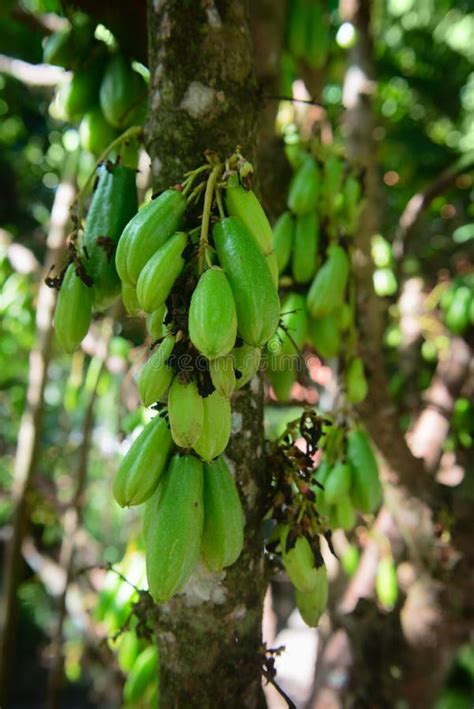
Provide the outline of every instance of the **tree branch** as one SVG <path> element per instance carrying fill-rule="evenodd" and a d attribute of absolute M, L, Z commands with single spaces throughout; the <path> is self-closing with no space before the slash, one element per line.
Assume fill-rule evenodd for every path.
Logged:
<path fill-rule="evenodd" d="M 46 64 L 31 64 L 19 59 L 0 54 L 0 72 L 8 75 L 27 85 L 33 86 L 52 87 L 67 80 L 70 74 L 62 68 Z"/>

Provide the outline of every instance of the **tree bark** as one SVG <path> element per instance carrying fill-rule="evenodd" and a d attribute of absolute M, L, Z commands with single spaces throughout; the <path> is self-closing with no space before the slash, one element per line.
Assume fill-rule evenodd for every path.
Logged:
<path fill-rule="evenodd" d="M 160 650 L 160 702 L 162 706 L 185 707 L 233 706 L 256 707 L 264 706 L 261 684 L 261 619 L 265 587 L 261 517 L 264 480 L 263 398 L 261 382 L 256 377 L 245 389 L 235 394 L 233 400 L 233 436 L 226 454 L 235 475 L 243 503 L 246 522 L 244 550 L 238 562 L 220 574 L 212 574 L 199 567 L 182 594 L 164 606 L 157 607 L 155 629 Z M 202 164 L 204 151 L 211 149 L 225 159 L 239 144 L 246 158 L 254 160 L 258 102 L 246 1 L 235 0 L 191 2 L 150 0 L 148 20 L 149 36 L 149 62 L 151 77 L 150 108 L 146 131 L 147 146 L 151 157 L 154 188 L 160 190 L 178 182 L 185 172 Z"/>

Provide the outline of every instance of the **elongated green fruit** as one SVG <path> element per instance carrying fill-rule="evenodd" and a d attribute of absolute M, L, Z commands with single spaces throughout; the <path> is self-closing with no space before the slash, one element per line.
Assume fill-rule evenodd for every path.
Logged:
<path fill-rule="evenodd" d="M 311 627 L 317 627 L 318 623 L 326 608 L 328 596 L 328 583 L 326 567 L 322 564 L 316 571 L 317 578 L 315 586 L 311 591 L 305 593 L 297 589 L 295 591 L 295 600 L 299 611 L 305 623 Z"/>
<path fill-rule="evenodd" d="M 129 673 L 123 689 L 123 697 L 125 702 L 129 704 L 138 702 L 143 696 L 150 685 L 157 681 L 158 671 L 158 649 L 154 644 L 141 651 Z"/>
<path fill-rule="evenodd" d="M 162 338 L 166 333 L 166 329 L 164 325 L 164 319 L 166 312 L 166 306 L 163 304 L 162 306 L 147 316 L 146 321 L 146 329 L 152 340 L 158 340 Z"/>
<path fill-rule="evenodd" d="M 180 227 L 186 207 L 186 200 L 180 192 L 170 188 L 141 208 L 125 227 L 120 239 L 116 254 L 116 265 L 117 271 L 122 281 L 132 285 L 136 284 L 142 269 L 153 255 Z"/>
<path fill-rule="evenodd" d="M 239 389 L 249 382 L 257 372 L 259 368 L 261 360 L 262 352 L 261 348 L 251 346 L 244 343 L 244 344 L 239 347 L 235 347 L 232 352 L 232 356 L 234 359 L 234 366 L 236 373 L 236 388 Z"/>
<path fill-rule="evenodd" d="M 362 190 L 361 183 L 353 175 L 349 175 L 346 180 L 343 186 L 344 208 L 344 214 L 346 222 L 346 228 L 349 234 L 354 233 L 357 227 L 361 208 Z"/>
<path fill-rule="evenodd" d="M 382 489 L 379 477 L 378 466 L 367 435 L 362 430 L 352 430 L 348 436 L 347 455 L 348 461 L 352 467 L 352 479 L 351 498 L 355 508 L 365 513 L 370 513 L 375 511 L 380 504 L 382 499 Z"/>
<path fill-rule="evenodd" d="M 169 391 L 168 400 L 168 406 L 170 426 L 173 439 L 177 445 L 186 448 L 193 446 L 203 431 L 204 421 L 204 406 L 202 397 L 199 394 L 196 383 L 193 381 L 187 384 L 183 384 L 177 375 L 173 381 Z"/>
<path fill-rule="evenodd" d="M 339 462 L 330 470 L 325 483 L 325 498 L 329 504 L 335 504 L 341 499 L 348 495 L 351 487 L 351 468 L 347 463 Z"/>
<path fill-rule="evenodd" d="M 214 241 L 219 261 L 230 284 L 234 297 L 237 313 L 239 332 L 246 343 L 257 347 L 263 345 L 275 332 L 279 318 L 279 298 L 269 270 L 264 258 L 254 240 L 242 222 L 236 216 L 223 219 L 214 228 Z"/>
<path fill-rule="evenodd" d="M 309 290 L 307 298 L 307 304 L 309 313 L 315 318 L 322 318 L 338 309 L 343 303 L 345 290 L 349 273 L 349 261 L 343 248 L 337 245 L 331 245 L 328 250 L 328 258 L 322 267 L 318 270 Z"/>
<path fill-rule="evenodd" d="M 146 561 L 149 590 L 154 600 L 159 603 L 167 601 L 185 585 L 195 568 L 199 558 L 202 538 L 204 516 L 203 493 L 203 465 L 196 457 L 175 455 L 165 476 L 157 510 L 150 522 L 146 542 Z"/>
<path fill-rule="evenodd" d="M 279 272 L 283 273 L 290 260 L 294 238 L 295 224 L 294 218 L 290 211 L 285 211 L 279 218 L 275 224 L 273 230 L 273 243 L 278 265 Z"/>
<path fill-rule="evenodd" d="M 234 368 L 234 356 L 231 354 L 214 359 L 209 362 L 209 369 L 211 380 L 217 392 L 227 398 L 231 396 L 236 387 L 236 378 Z"/>
<path fill-rule="evenodd" d="M 85 285 L 76 273 L 74 264 L 69 264 L 59 292 L 56 305 L 54 320 L 56 335 L 61 346 L 66 352 L 72 352 L 77 348 L 87 333 L 92 315 L 92 289 Z"/>
<path fill-rule="evenodd" d="M 291 368 L 295 368 L 295 361 L 298 357 L 306 336 L 307 324 L 307 319 L 306 299 L 302 294 L 290 293 L 282 303 L 280 325 L 267 345 L 269 359 L 268 363 L 271 370 L 279 372 Z"/>
<path fill-rule="evenodd" d="M 376 591 L 379 602 L 385 607 L 390 608 L 394 606 L 398 597 L 398 586 L 396 570 L 392 556 L 384 556 L 379 562 L 376 575 Z"/>
<path fill-rule="evenodd" d="M 142 368 L 138 379 L 137 386 L 140 398 L 144 406 L 149 406 L 162 398 L 166 393 L 172 381 L 174 375 L 172 368 L 167 365 L 167 361 L 173 350 L 175 342 L 175 337 L 169 334 L 157 348 Z"/>
<path fill-rule="evenodd" d="M 318 354 L 325 358 L 335 357 L 339 352 L 341 343 L 341 339 L 339 325 L 338 314 L 334 313 L 318 319 L 308 318 L 308 338 L 310 343 Z"/>
<path fill-rule="evenodd" d="M 355 526 L 357 518 L 356 511 L 348 494 L 338 500 L 335 506 L 335 527 L 346 531 L 350 531 Z"/>
<path fill-rule="evenodd" d="M 69 120 L 79 119 L 96 104 L 99 87 L 102 74 L 92 71 L 82 69 L 75 72 L 68 84 L 64 84 L 61 88 L 61 99 L 63 111 Z"/>
<path fill-rule="evenodd" d="M 290 398 L 291 391 L 297 377 L 297 372 L 295 366 L 290 369 L 283 369 L 280 371 L 274 371 L 270 369 L 267 370 L 268 377 L 276 398 L 280 401 L 288 401 Z"/>
<path fill-rule="evenodd" d="M 140 311 L 140 306 L 137 299 L 136 294 L 136 290 L 135 286 L 127 285 L 127 283 L 122 283 L 121 292 L 123 304 L 126 311 L 128 315 L 132 316 L 136 316 Z"/>
<path fill-rule="evenodd" d="M 137 282 L 137 298 L 144 311 L 150 313 L 156 310 L 164 304 L 170 293 L 174 283 L 184 267 L 184 261 L 182 257 L 187 241 L 187 235 L 181 231 L 174 235 L 155 253 L 144 267 Z"/>
<path fill-rule="evenodd" d="M 165 468 L 172 446 L 172 440 L 168 425 L 164 419 L 157 416 L 146 426 L 132 445 L 122 461 L 114 481 L 113 489 L 114 497 L 121 507 L 137 505 L 141 504 L 150 498 L 157 486 L 160 478 Z"/>
<path fill-rule="evenodd" d="M 314 555 L 307 538 L 303 536 L 298 537 L 293 547 L 287 551 L 286 546 L 289 530 L 288 525 L 285 525 L 282 530 L 281 539 L 282 560 L 286 571 L 292 583 L 298 590 L 306 592 L 312 591 L 316 586 L 318 578 L 317 571 L 314 560 Z"/>
<path fill-rule="evenodd" d="M 140 652 L 140 642 L 135 632 L 133 631 L 127 631 L 118 636 L 114 644 L 117 649 L 117 661 L 120 668 L 124 673 L 128 674 L 132 668 Z"/>
<path fill-rule="evenodd" d="M 297 283 L 308 283 L 313 277 L 315 273 L 319 240 L 319 223 L 315 212 L 311 212 L 297 218 L 294 236 L 292 255 L 292 271 L 294 279 Z"/>
<path fill-rule="evenodd" d="M 102 110 L 108 122 L 113 126 L 122 130 L 127 127 L 143 121 L 146 102 L 147 86 L 142 76 L 133 70 L 127 59 L 122 54 L 117 54 L 109 60 L 100 88 L 100 102 Z"/>
<path fill-rule="evenodd" d="M 237 332 L 237 316 L 234 298 L 230 285 L 222 269 L 215 267 L 211 267 L 202 274 L 192 296 L 189 312 L 189 336 L 196 349 L 209 359 L 223 356 L 229 353 L 234 346 Z"/>
<path fill-rule="evenodd" d="M 116 269 L 114 255 L 119 239 L 125 226 L 137 211 L 136 172 L 120 165 L 102 165 L 98 171 L 98 182 L 92 198 L 86 221 L 82 245 L 82 251 L 86 269 L 93 282 L 94 305 L 98 309 L 103 309 L 109 306 L 119 294 L 121 285 Z"/>
<path fill-rule="evenodd" d="M 291 0 L 289 5 L 288 28 L 288 46 L 292 54 L 297 58 L 302 58 L 306 52 L 306 36 L 310 14 L 310 4 L 304 0 Z"/>
<path fill-rule="evenodd" d="M 311 156 L 307 156 L 303 163 L 296 173 L 291 184 L 288 197 L 288 206 L 298 217 L 313 211 L 317 209 L 320 190 L 320 171 L 315 161 Z"/>
<path fill-rule="evenodd" d="M 227 446 L 230 437 L 232 421 L 230 403 L 228 399 L 216 391 L 210 395 L 203 399 L 203 427 L 199 436 L 193 445 L 193 449 L 207 462 L 211 461 L 223 452 Z"/>
<path fill-rule="evenodd" d="M 232 475 L 222 455 L 215 462 L 204 465 L 204 525 L 202 539 L 201 554 L 206 565 L 213 571 L 219 571 L 235 562 L 241 554 L 243 543 L 243 535 L 244 521 L 242 507 L 238 492 Z"/>
<path fill-rule="evenodd" d="M 162 475 L 154 492 L 150 498 L 146 501 L 144 505 L 142 521 L 143 523 L 143 538 L 146 544 L 146 542 L 151 522 L 155 517 L 158 512 L 159 504 L 164 485 L 163 480 L 165 476 Z"/>
<path fill-rule="evenodd" d="M 328 23 L 327 17 L 322 3 L 317 0 L 309 4 L 308 13 L 308 23 L 306 27 L 306 38 L 305 57 L 307 62 L 311 68 L 316 69 L 321 68 L 324 64 L 327 58 L 330 39 Z"/>
<path fill-rule="evenodd" d="M 324 179 L 322 183 L 322 201 L 324 206 L 324 210 L 326 214 L 332 215 L 335 210 L 337 199 L 340 193 L 344 170 L 344 163 L 337 155 L 330 155 L 324 164 Z"/>
<path fill-rule="evenodd" d="M 355 357 L 350 361 L 345 373 L 346 387 L 346 393 L 347 399 L 350 403 L 357 404 L 361 402 L 366 398 L 368 391 L 368 385 L 365 376 L 363 363 L 361 357 Z"/>
<path fill-rule="evenodd" d="M 117 133 L 113 127 L 107 122 L 99 106 L 97 106 L 87 112 L 84 116 L 80 124 L 79 129 L 80 140 L 82 148 L 92 153 L 96 156 L 100 156 L 112 141 L 117 137 Z"/>
<path fill-rule="evenodd" d="M 264 210 L 254 192 L 246 189 L 240 185 L 238 176 L 235 174 L 229 177 L 225 195 L 226 205 L 230 216 L 239 218 L 244 224 L 256 242 L 261 252 L 266 256 L 272 252 L 273 248 L 273 240 L 272 229 Z"/>

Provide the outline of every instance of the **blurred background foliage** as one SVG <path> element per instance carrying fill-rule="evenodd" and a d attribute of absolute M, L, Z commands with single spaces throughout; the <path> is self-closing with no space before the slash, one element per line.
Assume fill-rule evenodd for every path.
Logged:
<path fill-rule="evenodd" d="M 391 373 L 391 390 L 404 412 L 406 429 L 419 408 L 421 392 L 429 386 L 437 363 L 455 333 L 472 339 L 472 331 L 449 316 L 449 292 L 466 285 L 472 292 L 472 264 L 474 233 L 474 11 L 470 0 L 391 0 L 375 3 L 374 31 L 377 84 L 375 107 L 378 120 L 376 134 L 382 178 L 382 233 L 374 239 L 375 287 L 389 310 L 389 325 L 385 335 L 386 357 Z M 98 388 L 82 525 L 78 551 L 82 567 L 123 561 L 118 568 L 131 582 L 140 585 L 140 521 L 134 511 L 123 511 L 112 501 L 111 488 L 117 461 L 144 421 L 128 372 L 140 353 L 143 330 L 121 317 L 110 344 L 105 368 L 101 368 L 93 348 L 100 323 L 94 325 L 90 345 L 68 357 L 55 346 L 46 387 L 41 451 L 30 501 L 31 511 L 24 581 L 19 592 L 21 605 L 15 706 L 37 706 L 45 691 L 45 676 L 56 619 L 58 557 L 63 535 L 63 515 L 73 497 L 84 421 L 91 390 Z M 30 351 L 35 343 L 35 310 L 52 204 L 69 156 L 77 154 L 79 143 L 78 125 L 58 120 L 51 115 L 52 87 L 31 86 L 6 73 L 0 73 L 0 460 L 0 537 L 2 553 L 10 522 L 12 472 L 20 420 L 25 405 Z M 121 688 L 131 663 L 125 652 L 119 653 L 113 641 L 104 642 L 127 621 L 134 588 L 104 567 L 78 579 L 76 591 L 68 601 L 68 616 L 65 628 L 65 670 L 68 683 L 68 706 L 113 706 L 120 703 Z M 25 14 L 64 18 L 64 9 L 55 0 L 23 0 L 21 4 L 8 0 L 0 9 L 0 45 L 2 54 L 33 64 L 41 64 L 44 39 L 37 28 L 25 21 Z M 321 100 L 336 131 L 336 140 L 345 140 L 340 124 L 346 51 L 354 41 L 355 28 L 340 19 L 336 2 L 330 2 L 330 56 L 319 76 Z M 392 252 L 401 214 L 411 198 L 438 180 L 445 170 L 461 161 L 466 165 L 425 210 L 400 259 Z M 405 371 L 399 360 L 404 347 L 399 298 L 407 279 L 418 279 L 425 309 L 422 333 L 415 346 L 415 363 Z M 437 706 L 441 709 L 471 707 L 474 696 L 474 649 L 465 646 L 448 677 L 445 690 Z M 472 391 L 458 399 L 445 450 L 468 452 L 474 433 Z M 285 95 L 308 71 L 287 51 L 282 58 L 281 85 Z M 278 435 L 296 411 L 269 406 L 267 420 L 269 435 Z M 77 180 L 80 186 L 95 162 L 92 155 L 80 150 Z M 350 570 L 357 561 L 357 537 L 353 537 L 353 551 L 343 561 Z M 129 654 L 134 657 L 147 646 L 145 638 Z M 70 11 L 66 15 L 74 24 L 78 16 Z"/>

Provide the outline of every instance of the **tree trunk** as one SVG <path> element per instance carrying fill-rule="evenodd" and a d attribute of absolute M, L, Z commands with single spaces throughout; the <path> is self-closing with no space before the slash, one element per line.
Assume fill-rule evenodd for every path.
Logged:
<path fill-rule="evenodd" d="M 219 574 L 211 574 L 200 566 L 182 593 L 165 606 L 157 606 L 155 629 L 160 650 L 160 705 L 182 707 L 235 706 L 256 707 L 265 706 L 261 686 L 261 619 L 265 587 L 261 520 L 264 473 L 263 400 L 261 383 L 256 377 L 244 390 L 236 393 L 233 399 L 233 436 L 227 454 L 241 493 L 246 521 L 244 550 L 237 564 Z M 202 164 L 204 150 L 214 150 L 222 158 L 229 156 L 238 144 L 250 161 L 254 158 L 258 101 L 246 2 L 242 0 L 224 0 L 219 3 L 150 0 L 148 22 L 151 83 L 150 108 L 146 132 L 147 146 L 151 157 L 154 188 L 160 190 L 178 182 L 185 172 Z"/>

